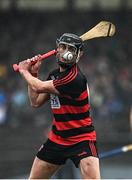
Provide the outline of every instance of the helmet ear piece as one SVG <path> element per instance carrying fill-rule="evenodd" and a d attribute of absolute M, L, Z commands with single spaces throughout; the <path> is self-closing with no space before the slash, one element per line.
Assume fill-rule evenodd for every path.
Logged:
<path fill-rule="evenodd" d="M 77 64 L 80 58 L 80 50 L 79 48 L 76 60 L 76 62 Z"/>
<path fill-rule="evenodd" d="M 76 58 L 76 63 L 78 63 L 78 61 L 79 61 L 81 56 L 83 55 L 83 52 L 80 48 L 78 51 L 77 60 Z"/>

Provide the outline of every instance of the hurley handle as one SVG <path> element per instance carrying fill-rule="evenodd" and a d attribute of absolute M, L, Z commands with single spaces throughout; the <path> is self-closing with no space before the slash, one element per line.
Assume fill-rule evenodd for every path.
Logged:
<path fill-rule="evenodd" d="M 57 52 L 57 50 L 52 50 L 44 54 L 40 55 L 38 55 L 37 60 L 32 60 L 32 57 L 31 59 L 31 63 L 32 65 L 36 63 L 37 61 L 46 59 L 47 58 L 51 56 L 56 54 Z M 19 65 L 17 64 L 13 64 L 13 68 L 15 72 L 19 72 Z"/>

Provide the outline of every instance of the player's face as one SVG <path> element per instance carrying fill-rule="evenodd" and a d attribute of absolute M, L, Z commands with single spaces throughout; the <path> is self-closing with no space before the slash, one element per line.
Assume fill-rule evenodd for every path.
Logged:
<path fill-rule="evenodd" d="M 65 44 L 59 44 L 58 48 L 57 49 L 58 52 L 61 53 L 67 53 L 65 52 L 70 51 L 73 55 L 76 54 L 77 50 L 75 47 Z"/>
<path fill-rule="evenodd" d="M 56 55 L 57 61 L 58 63 L 62 62 L 60 63 L 69 64 L 70 65 L 71 63 L 71 65 L 75 63 L 78 55 L 78 52 L 76 47 L 68 44 L 62 43 L 60 43 L 57 48 L 57 52 L 58 51 Z M 74 57 L 70 60 L 65 58 L 64 57 L 67 52 L 70 52 L 73 56 Z"/>
<path fill-rule="evenodd" d="M 77 48 L 73 46 L 66 44 L 60 43 L 57 48 L 58 53 L 57 54 L 56 56 L 58 60 L 65 63 L 70 63 L 68 61 L 64 60 L 63 56 L 64 56 L 65 53 L 70 52 L 72 53 L 73 57 L 72 61 L 75 61 L 77 56 Z"/>
<path fill-rule="evenodd" d="M 71 52 L 74 58 L 72 60 L 74 61 L 76 59 L 77 55 L 77 48 L 73 46 L 66 44 L 60 43 L 57 48 L 58 54 L 57 52 L 57 56 L 60 61 L 64 61 L 63 56 L 65 53 L 70 52 Z"/>

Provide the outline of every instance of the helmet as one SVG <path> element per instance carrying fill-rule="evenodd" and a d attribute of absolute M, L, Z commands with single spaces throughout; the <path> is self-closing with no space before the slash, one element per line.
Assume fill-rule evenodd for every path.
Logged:
<path fill-rule="evenodd" d="M 81 51 L 83 47 L 83 43 L 80 37 L 74 34 L 70 33 L 64 33 L 60 38 L 56 40 L 57 47 L 61 44 L 63 44 L 74 47 L 76 49 L 74 54 L 71 54 L 69 51 L 61 54 L 58 52 L 56 56 L 58 64 L 65 68 L 70 67 L 74 64 L 78 62 L 79 58 L 80 51 Z"/>
<path fill-rule="evenodd" d="M 62 44 L 66 44 L 74 47 L 77 48 L 77 51 L 83 47 L 83 43 L 80 37 L 74 34 L 70 33 L 64 33 L 59 39 L 58 38 L 56 42 L 57 46 L 62 43 Z"/>

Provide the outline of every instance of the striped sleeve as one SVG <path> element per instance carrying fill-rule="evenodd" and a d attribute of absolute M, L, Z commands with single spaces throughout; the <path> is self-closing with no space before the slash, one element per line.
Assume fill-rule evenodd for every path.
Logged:
<path fill-rule="evenodd" d="M 55 87 L 61 94 L 70 95 L 70 96 L 80 94 L 82 84 L 80 82 L 83 80 L 81 79 L 80 78 L 80 77 L 78 73 L 78 69 L 77 66 L 74 66 L 67 75 L 61 78 L 60 78 L 53 80 L 53 83 Z"/>
<path fill-rule="evenodd" d="M 77 75 L 77 66 L 74 66 L 69 73 L 69 74 L 62 78 L 54 80 L 53 83 L 56 88 L 59 86 L 61 86 L 69 83 L 73 81 Z"/>

